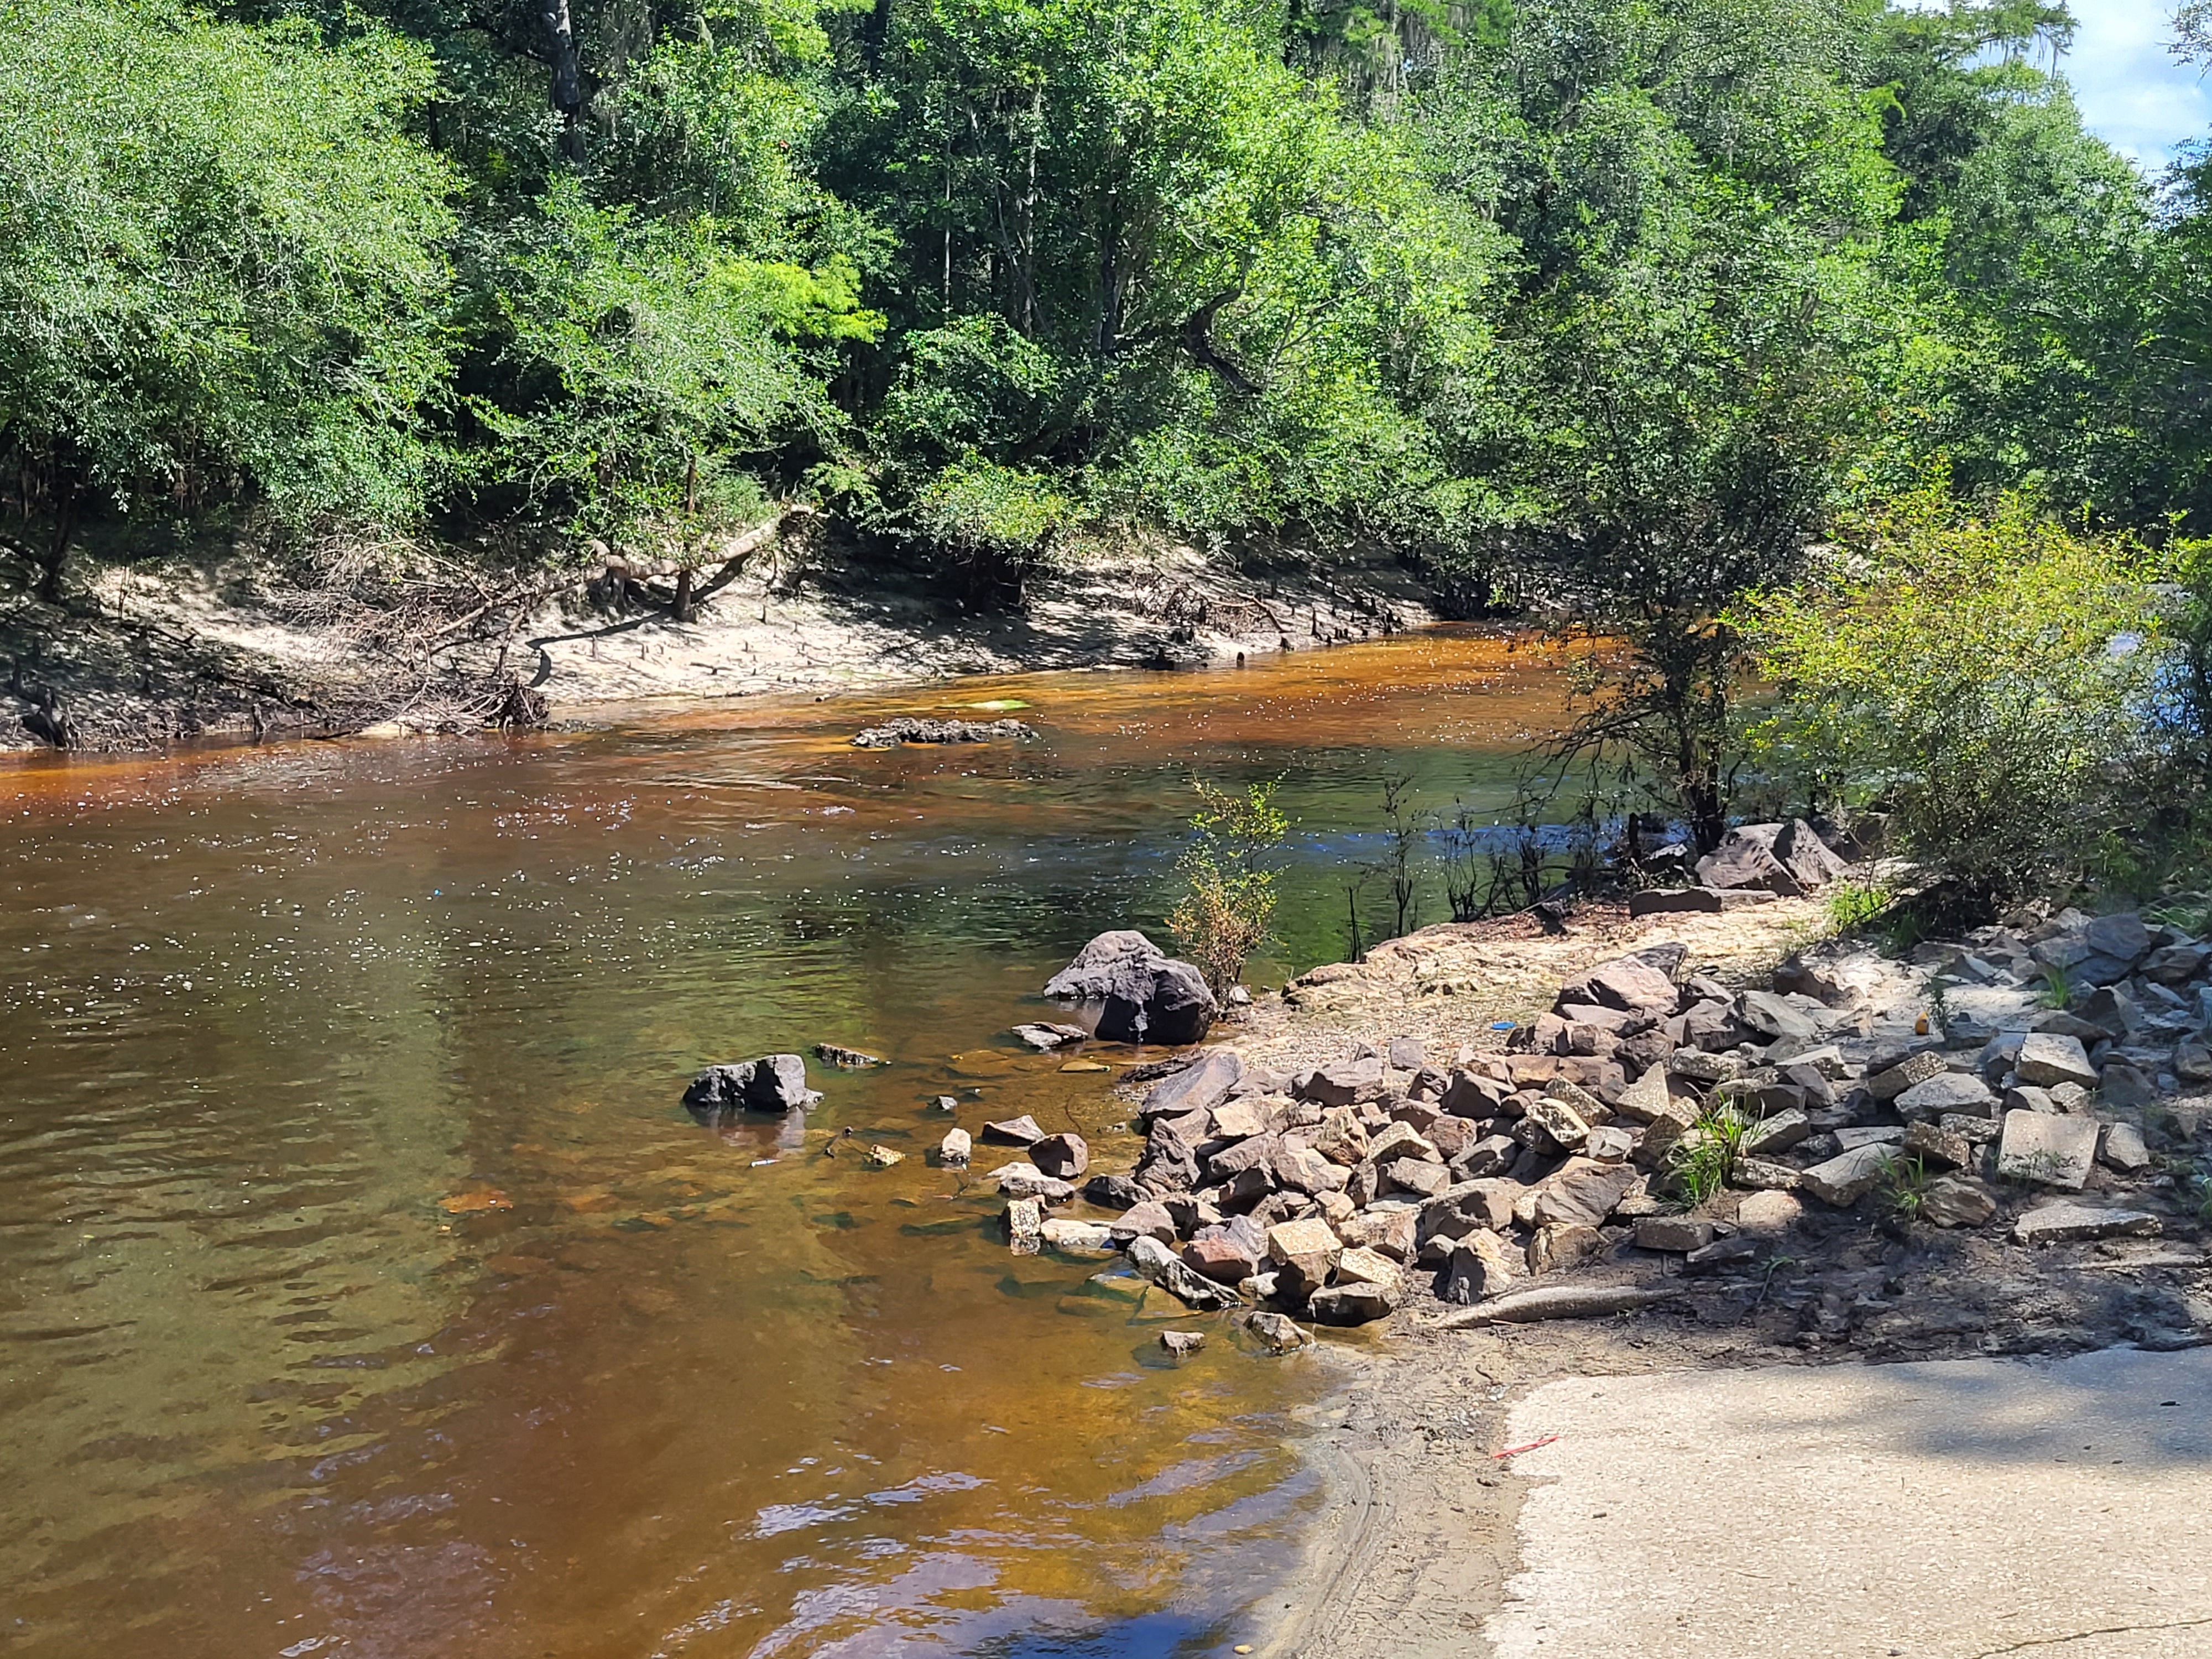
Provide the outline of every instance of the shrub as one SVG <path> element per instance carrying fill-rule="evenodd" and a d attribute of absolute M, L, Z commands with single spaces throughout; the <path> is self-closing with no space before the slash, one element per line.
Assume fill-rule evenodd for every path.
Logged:
<path fill-rule="evenodd" d="M 1261 861 L 1282 845 L 1289 823 L 1273 801 L 1274 783 L 1253 784 L 1237 795 L 1200 781 L 1194 785 L 1202 804 L 1190 820 L 1194 841 L 1177 865 L 1187 889 L 1167 918 L 1169 928 L 1189 959 L 1200 969 L 1217 997 L 1238 982 L 1247 960 L 1268 937 L 1276 903 L 1275 871 Z"/>
<path fill-rule="evenodd" d="M 1925 862 L 1965 911 L 1984 911 L 2082 858 L 2125 797 L 2130 768 L 2149 757 L 2161 646 L 2146 561 L 2133 541 L 2075 533 L 2014 495 L 1977 516 L 1934 486 L 1901 499 L 1856 526 L 1802 589 L 1750 596 L 1736 617 L 1779 694 L 1776 712 L 1754 732 L 1754 744 L 1768 762 L 1807 775 L 1844 779 L 1846 797 L 1881 799 L 1905 850 Z"/>

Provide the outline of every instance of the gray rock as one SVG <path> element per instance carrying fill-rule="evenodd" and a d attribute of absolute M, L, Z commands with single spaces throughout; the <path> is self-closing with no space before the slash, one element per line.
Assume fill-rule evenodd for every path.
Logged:
<path fill-rule="evenodd" d="M 1753 1124 L 1745 1135 L 1741 1148 L 1746 1154 L 1770 1158 L 1796 1146 L 1810 1137 L 1814 1130 L 1809 1116 L 1801 1109 L 1789 1109 Z"/>
<path fill-rule="evenodd" d="M 1042 1213 L 1041 1206 L 1035 1199 L 1018 1198 L 1006 1205 L 1003 1218 L 1012 1253 L 1018 1255 L 1036 1255 L 1042 1248 Z"/>
<path fill-rule="evenodd" d="M 1617 1125 L 1606 1125 L 1590 1129 L 1582 1149 L 1583 1155 L 1601 1164 L 1619 1164 L 1627 1161 L 1634 1148 L 1635 1138 L 1632 1132 Z"/>
<path fill-rule="evenodd" d="M 988 1143 L 1030 1147 L 1044 1139 L 1043 1132 L 1032 1117 L 1024 1115 L 1013 1119 L 986 1123 L 982 1127 L 981 1139 Z"/>
<path fill-rule="evenodd" d="M 1513 1205 L 1519 1191 L 1516 1184 L 1506 1181 L 1477 1179 L 1456 1184 L 1421 1205 L 1419 1227 L 1424 1236 L 1458 1238 L 1480 1230 L 1502 1231 L 1511 1224 Z"/>
<path fill-rule="evenodd" d="M 1801 1042 L 1816 1037 L 1821 1029 L 1816 1018 L 1790 1004 L 1785 998 L 1771 992 L 1751 990 L 1740 994 L 1736 1015 L 1745 1026 L 1771 1040 Z"/>
<path fill-rule="evenodd" d="M 990 1177 L 1001 1194 L 1008 1197 L 1034 1199 L 1047 1204 L 1057 1205 L 1073 1201 L 1077 1192 L 1071 1183 L 1050 1176 L 1027 1162 L 1006 1164 L 993 1171 Z"/>
<path fill-rule="evenodd" d="M 1883 1103 L 1893 1101 L 1910 1089 L 1949 1071 L 1942 1054 L 1933 1047 L 1907 1054 L 1887 1068 L 1878 1069 L 1870 1063 L 1866 1086 L 1875 1101 Z"/>
<path fill-rule="evenodd" d="M 1635 1170 L 1619 1166 L 1583 1168 L 1557 1177 L 1536 1198 L 1532 1213 L 1537 1226 L 1573 1225 L 1595 1227 L 1609 1218 L 1638 1179 Z"/>
<path fill-rule="evenodd" d="M 1438 1196 L 1452 1184 L 1450 1171 L 1443 1165 L 1410 1158 L 1395 1159 L 1380 1167 L 1382 1193 L 1409 1194 L 1422 1198 Z"/>
<path fill-rule="evenodd" d="M 1802 819 L 1793 819 L 1784 826 L 1771 847 L 1773 857 L 1805 892 L 1816 892 L 1848 873 L 1850 865 L 1830 848 L 1809 823 Z"/>
<path fill-rule="evenodd" d="M 2122 1108 L 2147 1106 L 2154 1103 L 2159 1097 L 2158 1091 L 2149 1078 L 2138 1067 L 2124 1062 L 2115 1061 L 2106 1066 L 2100 1076 L 2098 1092 L 2106 1105 Z"/>
<path fill-rule="evenodd" d="M 1235 1305 L 1235 1292 L 1205 1279 L 1188 1267 L 1169 1246 L 1149 1236 L 1133 1239 L 1127 1247 L 1130 1264 L 1139 1274 L 1191 1307 L 1201 1310 L 1215 1310 Z"/>
<path fill-rule="evenodd" d="M 1379 1164 L 1404 1158 L 1431 1162 L 1442 1161 L 1436 1146 L 1410 1125 L 1401 1121 L 1393 1121 L 1375 1134 L 1370 1143 L 1367 1158 Z"/>
<path fill-rule="evenodd" d="M 1635 1014 L 1662 1017 L 1673 1013 L 1679 994 L 1670 975 L 1644 955 L 1633 955 L 1605 962 L 1589 969 L 1583 979 L 1562 988 L 1557 1000 L 1563 1005 L 1580 1005 Z"/>
<path fill-rule="evenodd" d="M 1309 1301 L 1308 1314 L 1316 1323 L 1339 1327 L 1358 1326 L 1384 1318 L 1397 1307 L 1401 1294 L 1381 1285 L 1362 1283 L 1332 1286 L 1315 1292 Z"/>
<path fill-rule="evenodd" d="M 2143 1020 L 2142 1011 L 2134 998 L 2117 984 L 2104 984 L 2079 1002 L 2073 1011 L 2077 1018 L 2106 1036 L 2118 1041 L 2137 1029 Z"/>
<path fill-rule="evenodd" d="M 1292 1079 L 1291 1092 L 1297 1098 L 1316 1102 L 1325 1108 L 1346 1106 L 1380 1097 L 1386 1085 L 1386 1070 L 1382 1057 L 1370 1054 L 1309 1071 Z"/>
<path fill-rule="evenodd" d="M 1054 1218 L 1043 1221 L 1041 1230 L 1042 1241 L 1046 1247 L 1063 1253 L 1088 1255 L 1110 1253 L 1116 1249 L 1110 1227 L 1107 1224 L 1069 1218 Z"/>
<path fill-rule="evenodd" d="M 1164 1330 L 1159 1333 L 1159 1341 L 1162 1347 L 1178 1359 L 1203 1350 L 1207 1337 L 1204 1332 Z"/>
<path fill-rule="evenodd" d="M 1241 1055 L 1232 1048 L 1212 1048 L 1201 1054 L 1193 1064 L 1158 1081 L 1146 1095 L 1139 1109 L 1139 1116 L 1147 1120 L 1212 1109 L 1220 1104 L 1243 1078 L 1244 1068 Z"/>
<path fill-rule="evenodd" d="M 1914 1123 L 1909 1127 L 1901 1146 L 1904 1157 L 1917 1158 L 1941 1170 L 1968 1167 L 1974 1161 L 1974 1146 L 1964 1136 L 1925 1121 Z"/>
<path fill-rule="evenodd" d="M 1849 1207 L 1879 1184 L 1898 1150 L 1893 1144 L 1873 1143 L 1849 1151 L 1802 1172 L 1801 1188 L 1835 1207 Z"/>
<path fill-rule="evenodd" d="M 1128 1176 L 1103 1174 L 1091 1176 L 1082 1191 L 1086 1200 L 1101 1207 L 1126 1211 L 1147 1200 L 1147 1193 Z"/>
<path fill-rule="evenodd" d="M 972 1154 L 972 1137 L 965 1131 L 956 1127 L 948 1131 L 939 1144 L 939 1162 L 946 1167 L 964 1167 L 969 1163 Z"/>
<path fill-rule="evenodd" d="M 2081 1042 L 2076 1036 L 2047 1032 L 2033 1032 L 2023 1036 L 2014 1068 L 2021 1085 L 2042 1087 L 2070 1081 L 2086 1087 L 2094 1087 L 2099 1079 Z"/>
<path fill-rule="evenodd" d="M 1922 1194 L 1918 1218 L 1944 1229 L 1983 1225 L 1994 1217 L 1996 1206 L 1994 1197 L 1978 1184 L 1962 1176 L 1948 1176 L 1929 1182 Z"/>
<path fill-rule="evenodd" d="M 2122 1209 L 2097 1207 L 2070 1201 L 2058 1201 L 2027 1212 L 2016 1219 L 2012 1235 L 2015 1242 L 2027 1246 L 2118 1237 L 2154 1237 L 2160 1230 L 2160 1218 L 2151 1213 Z"/>
<path fill-rule="evenodd" d="M 1164 1205 L 1151 1200 L 1132 1206 L 1110 1225 L 1111 1237 L 1125 1246 L 1141 1237 L 1149 1237 L 1164 1244 L 1171 1243 L 1180 1237 L 1174 1219 Z"/>
<path fill-rule="evenodd" d="M 1417 1037 L 1401 1036 L 1390 1038 L 1387 1049 L 1387 1057 L 1389 1066 L 1394 1069 L 1418 1073 L 1425 1066 L 1425 1048 L 1422 1040 Z"/>
<path fill-rule="evenodd" d="M 1096 936 L 1082 948 L 1070 963 L 1046 982 L 1044 995 L 1059 1000 L 1102 1001 L 1123 982 L 1122 975 L 1137 964 L 1146 965 L 1166 959 L 1166 953 L 1136 930 L 1115 930 Z"/>
<path fill-rule="evenodd" d="M 2139 915 L 2132 911 L 2096 917 L 2082 931 L 2082 941 L 2090 951 L 2131 964 L 2148 955 L 2153 947 L 2152 937 Z"/>
<path fill-rule="evenodd" d="M 1583 1146 L 1589 1129 L 1583 1118 L 1565 1102 L 1547 1096 L 1540 1097 L 1528 1105 L 1523 1121 L 1540 1129 L 1561 1151 L 1572 1152 Z"/>
<path fill-rule="evenodd" d="M 1847 1152 L 1871 1146 L 1899 1146 L 1906 1131 L 1903 1126 L 1874 1125 L 1870 1126 L 1847 1126 L 1837 1128 L 1831 1132 L 1839 1148 Z"/>
<path fill-rule="evenodd" d="M 1740 1231 L 1687 1253 L 1683 1259 L 1683 1272 L 1692 1274 L 1712 1273 L 1749 1264 L 1765 1253 L 1765 1243 L 1757 1235 Z"/>
<path fill-rule="evenodd" d="M 1199 1042 L 1209 1029 L 1220 1009 L 1199 969 L 1186 962 L 1164 958 L 1143 970 L 1131 969 L 1104 1000 L 1095 1035 L 1103 1042 L 1176 1046 Z"/>
<path fill-rule="evenodd" d="M 1799 896 L 1804 890 L 1774 854 L 1773 845 L 1783 827 L 1778 825 L 1744 826 L 1730 833 L 1717 849 L 1699 860 L 1695 869 L 1701 885 L 1717 889 L 1760 889 L 1787 896 Z"/>
<path fill-rule="evenodd" d="M 2002 1176 L 2077 1191 L 2085 1182 L 2096 1154 L 2100 1127 L 2094 1118 L 2014 1111 L 2005 1114 L 1999 1146 L 1998 1173 Z"/>
<path fill-rule="evenodd" d="M 1791 1165 L 1762 1158 L 1740 1157 L 1735 1162 L 1729 1173 L 1729 1184 L 1739 1188 L 1751 1190 L 1795 1191 L 1802 1183 L 1802 1173 Z"/>
<path fill-rule="evenodd" d="M 1480 1227 L 1458 1240 L 1450 1251 L 1436 1290 L 1440 1300 L 1468 1306 L 1484 1297 L 1498 1294 L 1525 1275 L 1525 1264 L 1498 1231 Z"/>
<path fill-rule="evenodd" d="M 739 1111 L 781 1115 L 810 1108 L 823 1097 L 807 1086 L 804 1059 L 796 1054 L 778 1054 L 734 1063 L 712 1065 L 696 1075 L 684 1096 L 684 1104 L 697 1116 L 710 1117 Z"/>
<path fill-rule="evenodd" d="M 2140 1128 L 2131 1122 L 2113 1122 L 2105 1130 L 2099 1156 L 2112 1169 L 2128 1175 L 2136 1174 L 2151 1166 L 2152 1158 Z"/>
<path fill-rule="evenodd" d="M 1948 1133 L 1961 1137 L 1971 1146 L 1978 1149 L 1996 1140 L 2000 1135 L 2000 1125 L 1997 1121 L 1960 1114 L 1946 1114 L 1936 1121 L 1936 1127 Z"/>
<path fill-rule="evenodd" d="M 815 1054 L 826 1064 L 842 1070 L 863 1070 L 887 1065 L 888 1061 L 880 1057 L 856 1049 L 829 1042 L 823 1042 L 816 1044 Z"/>
<path fill-rule="evenodd" d="M 1081 1136 L 1070 1132 L 1043 1138 L 1029 1147 L 1030 1162 L 1048 1176 L 1063 1181 L 1072 1181 L 1084 1175 L 1089 1163 L 1087 1144 Z"/>
<path fill-rule="evenodd" d="M 1803 1204 L 1788 1191 L 1765 1190 L 1750 1193 L 1740 1204 L 1736 1218 L 1739 1227 L 1747 1233 L 1771 1238 L 1786 1231 L 1803 1218 Z"/>
<path fill-rule="evenodd" d="M 1714 1224 L 1709 1220 L 1681 1216 L 1652 1216 L 1641 1218 L 1637 1223 L 1633 1242 L 1641 1249 L 1683 1255 L 1712 1243 L 1717 1232 Z"/>
<path fill-rule="evenodd" d="M 1893 1104 L 1899 1115 L 1907 1119 L 1938 1117 L 1952 1113 L 1990 1115 L 1996 1110 L 1996 1100 L 1986 1084 L 1971 1073 L 1944 1072 L 1912 1085 L 1896 1097 Z"/>
<path fill-rule="evenodd" d="M 2006 1089 L 2001 1101 L 2001 1109 L 2007 1111 L 2017 1109 L 2032 1111 L 2055 1115 L 2060 1110 L 2050 1092 L 2038 1085 L 2021 1085 Z"/>
<path fill-rule="evenodd" d="M 1279 1354 L 1290 1352 L 1310 1345 L 1312 1340 L 1292 1319 L 1278 1312 L 1262 1310 L 1251 1313 L 1244 1322 L 1256 1338 L 1273 1353 Z"/>
<path fill-rule="evenodd" d="M 1602 1235 L 1594 1227 L 1582 1224 L 1559 1223 L 1539 1225 L 1528 1239 L 1525 1255 L 1532 1274 L 1569 1269 L 1602 1253 L 1606 1246 Z"/>
<path fill-rule="evenodd" d="M 1688 1081 L 1710 1085 L 1733 1079 L 1746 1070 L 1745 1061 L 1734 1054 L 1705 1052 L 1693 1048 L 1677 1048 L 1668 1060 L 1667 1069 L 1674 1076 Z"/>

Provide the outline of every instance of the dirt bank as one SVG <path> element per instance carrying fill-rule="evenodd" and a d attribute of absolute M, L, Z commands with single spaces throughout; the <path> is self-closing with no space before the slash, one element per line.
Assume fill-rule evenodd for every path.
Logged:
<path fill-rule="evenodd" d="M 592 705 L 656 698 L 720 698 L 814 688 L 860 688 L 975 673 L 1103 666 L 1177 666 L 1364 639 L 1436 621 L 1434 597 L 1420 577 L 1389 558 L 1333 549 L 1327 560 L 1283 551 L 1241 562 L 1178 546 L 1145 546 L 1070 561 L 1035 577 L 1018 610 L 975 610 L 933 580 L 794 538 L 749 561 L 703 600 L 693 622 L 676 623 L 665 606 L 599 605 L 581 588 L 493 626 L 459 631 L 427 654 L 365 643 L 359 623 L 332 625 L 326 604 L 241 563 L 103 570 L 59 608 L 15 593 L 0 602 L 0 749 L 49 746 L 64 722 L 70 747 L 131 749 L 202 737 L 239 738 L 270 732 L 442 730 L 483 722 L 509 679 L 546 700 L 553 719 L 590 719 Z"/>

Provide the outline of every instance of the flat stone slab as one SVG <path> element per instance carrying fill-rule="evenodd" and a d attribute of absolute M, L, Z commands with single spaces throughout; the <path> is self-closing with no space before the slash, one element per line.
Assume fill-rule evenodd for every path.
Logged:
<path fill-rule="evenodd" d="M 1713 1659 L 1964 1659 L 2001 1652 L 2068 1659 L 2185 1659 L 2212 1650 L 2212 1509 L 2202 1498 L 2212 1458 L 2212 1350 L 2159 1354 L 2114 1349 L 2048 1364 L 1993 1359 L 1565 1379 L 1537 1389 L 1512 1410 L 1497 1446 L 1557 1440 L 1515 1457 L 1513 1470 L 1529 1482 L 1519 1517 L 1519 1566 L 1480 1632 L 1498 1659 L 1610 1659 L 1704 1654 Z M 1416 1616 L 1382 1649 L 1405 1659 L 1480 1650 L 1471 1631 L 1425 1628 Z"/>
<path fill-rule="evenodd" d="M 1998 1174 L 2069 1190 L 2080 1190 L 2084 1185 L 2097 1153 L 2100 1125 L 2091 1117 L 2045 1115 L 2022 1109 L 2006 1112 L 1999 1145 Z"/>
<path fill-rule="evenodd" d="M 2155 1236 L 2160 1230 L 2160 1219 L 2149 1212 L 2062 1201 L 2044 1206 L 2022 1214 L 2015 1222 L 2013 1232 L 2014 1243 L 2034 1245 L 2114 1237 Z"/>

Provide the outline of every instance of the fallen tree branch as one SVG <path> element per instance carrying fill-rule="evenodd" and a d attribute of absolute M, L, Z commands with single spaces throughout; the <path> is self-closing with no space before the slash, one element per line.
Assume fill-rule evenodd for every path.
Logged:
<path fill-rule="evenodd" d="M 1474 1306 L 1467 1314 L 1444 1322 L 1447 1329 L 1476 1328 L 1496 1323 L 1522 1323 L 1559 1319 L 1595 1317 L 1636 1310 L 1685 1296 L 1684 1289 L 1637 1286 L 1563 1286 L 1540 1287 L 1503 1295 Z"/>

